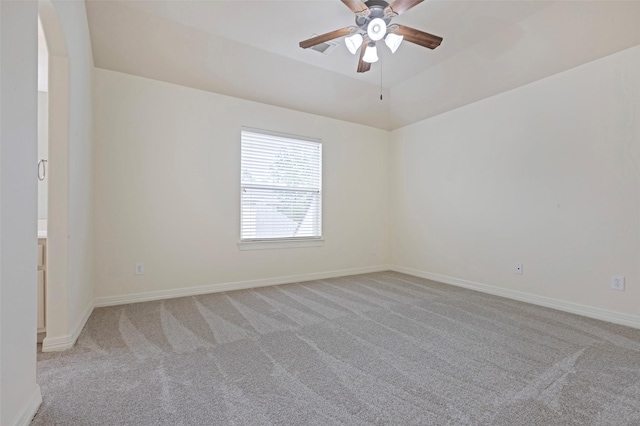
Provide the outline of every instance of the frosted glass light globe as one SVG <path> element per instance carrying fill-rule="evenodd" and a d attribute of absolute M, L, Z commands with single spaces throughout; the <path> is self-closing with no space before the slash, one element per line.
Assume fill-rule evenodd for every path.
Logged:
<path fill-rule="evenodd" d="M 363 38 L 361 34 L 357 33 L 345 38 L 345 44 L 349 51 L 353 54 L 355 54 L 358 49 L 362 44 L 363 42 Z"/>
<path fill-rule="evenodd" d="M 398 48 L 403 40 L 403 36 L 398 35 L 393 33 L 389 33 L 386 37 L 385 40 L 386 45 L 388 46 L 392 53 L 395 53 Z"/>
<path fill-rule="evenodd" d="M 363 61 L 369 63 L 373 63 L 378 61 L 377 49 L 374 43 L 370 43 L 366 48 L 365 52 L 362 58 Z"/>
<path fill-rule="evenodd" d="M 380 18 L 375 18 L 368 24 L 367 31 L 369 38 L 374 41 L 377 41 L 382 39 L 386 33 L 387 28 L 386 24 L 384 20 Z"/>

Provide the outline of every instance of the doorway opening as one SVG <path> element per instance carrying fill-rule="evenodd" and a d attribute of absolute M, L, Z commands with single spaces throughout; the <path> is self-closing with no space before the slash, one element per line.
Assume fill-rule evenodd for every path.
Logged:
<path fill-rule="evenodd" d="M 37 303 L 37 343 L 41 345 L 46 335 L 46 249 L 48 220 L 48 180 L 47 176 L 48 162 L 49 111 L 48 88 L 48 74 L 49 58 L 47 46 L 41 19 L 38 18 L 38 97 L 37 101 L 38 107 L 37 119 L 38 123 L 38 162 L 37 166 L 38 180 L 38 221 L 37 225 L 38 235 L 38 280 Z"/>

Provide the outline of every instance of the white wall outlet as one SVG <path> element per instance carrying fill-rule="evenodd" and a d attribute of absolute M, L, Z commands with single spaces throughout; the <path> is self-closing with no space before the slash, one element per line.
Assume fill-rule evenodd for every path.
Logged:
<path fill-rule="evenodd" d="M 517 263 L 515 264 L 514 273 L 517 274 L 522 275 L 523 273 L 523 264 L 521 263 Z"/>
<path fill-rule="evenodd" d="M 143 275 L 145 271 L 144 268 L 144 263 L 136 263 L 135 266 L 135 275 Z"/>
<path fill-rule="evenodd" d="M 375 245 L 371 247 L 371 255 L 377 255 L 377 245 L 376 247 Z"/>
<path fill-rule="evenodd" d="M 612 290 L 623 291 L 625 290 L 625 277 L 623 276 L 612 275 L 611 278 L 611 288 Z"/>

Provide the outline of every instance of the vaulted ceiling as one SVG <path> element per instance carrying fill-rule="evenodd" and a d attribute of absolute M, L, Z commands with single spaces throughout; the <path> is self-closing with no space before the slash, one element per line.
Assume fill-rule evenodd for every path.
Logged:
<path fill-rule="evenodd" d="M 158 1 L 86 0 L 95 66 L 102 68 L 155 79 L 222 94 L 387 129 L 395 129 L 543 78 L 640 43 L 640 1 L 458 1 L 426 0 L 393 21 L 444 37 L 441 47 L 430 50 L 405 42 L 393 56 L 384 46 L 378 49 L 380 58 L 366 74 L 356 74 L 357 57 L 349 53 L 342 42 L 327 56 L 310 49 L 303 50 L 297 45 L 300 40 L 354 24 L 354 14 L 338 0 L 307 1 L 301 0 L 277 1 Z"/>

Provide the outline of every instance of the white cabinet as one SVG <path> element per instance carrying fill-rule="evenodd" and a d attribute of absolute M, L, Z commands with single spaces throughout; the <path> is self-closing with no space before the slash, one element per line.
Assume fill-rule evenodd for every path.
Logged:
<path fill-rule="evenodd" d="M 37 325 L 38 341 L 41 342 L 45 332 L 46 332 L 45 306 L 46 300 L 46 238 L 38 238 L 38 270 L 37 313 Z"/>

